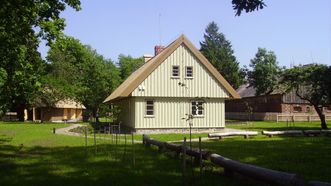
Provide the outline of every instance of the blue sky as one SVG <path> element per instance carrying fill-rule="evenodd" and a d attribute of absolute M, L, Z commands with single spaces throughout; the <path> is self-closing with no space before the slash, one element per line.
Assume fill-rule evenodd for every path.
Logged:
<path fill-rule="evenodd" d="M 208 23 L 214 20 L 231 43 L 240 66 L 247 65 L 254 56 L 259 46 L 275 52 L 280 65 L 288 67 L 292 65 L 305 64 L 313 62 L 331 65 L 331 0 L 265 0 L 267 7 L 259 11 L 247 14 L 243 13 L 240 17 L 236 17 L 230 0 L 138 0 L 124 0 L 118 1 L 100 0 L 96 1 L 82 0 L 82 10 L 77 12 L 69 8 L 61 14 L 66 20 L 65 34 L 72 36 L 80 40 L 84 44 L 88 44 L 95 48 L 99 54 L 116 62 L 119 54 L 131 55 L 138 58 L 144 54 L 153 54 L 154 45 L 159 44 L 167 45 L 174 40 L 181 34 L 185 34 L 199 49 L 199 42 L 203 40 L 204 31 Z M 44 57 L 47 53 L 47 48 L 41 45 L 40 50 Z"/>

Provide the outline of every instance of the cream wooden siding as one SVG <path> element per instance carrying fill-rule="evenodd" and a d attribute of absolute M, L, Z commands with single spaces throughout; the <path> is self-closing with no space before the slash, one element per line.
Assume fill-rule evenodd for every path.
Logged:
<path fill-rule="evenodd" d="M 188 49 L 184 45 L 180 45 L 162 64 L 158 67 L 132 92 L 132 96 L 153 97 L 198 97 L 221 98 L 228 98 L 229 96 L 228 92 L 222 87 L 208 71 Z M 180 78 L 178 79 L 171 78 L 172 72 L 172 66 L 179 65 L 180 67 Z M 193 66 L 193 79 L 189 79 L 185 78 L 185 66 Z M 186 86 L 180 86 L 179 83 L 184 83 Z M 144 86 L 144 90 L 140 89 Z"/>
<path fill-rule="evenodd" d="M 155 101 L 154 104 L 154 117 L 145 117 L 145 102 L 147 98 L 143 98 L 135 97 L 135 128 L 138 129 L 165 128 L 188 128 L 189 126 L 188 122 L 183 119 L 187 116 L 184 114 L 190 114 L 191 110 L 191 103 L 192 99 L 188 98 L 150 98 Z M 217 128 L 224 127 L 225 122 L 224 111 L 224 99 L 204 99 L 204 117 L 195 117 L 193 120 L 193 128 Z"/>

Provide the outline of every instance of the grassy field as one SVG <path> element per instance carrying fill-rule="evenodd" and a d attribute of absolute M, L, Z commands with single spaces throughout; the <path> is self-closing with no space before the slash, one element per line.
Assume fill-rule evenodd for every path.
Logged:
<path fill-rule="evenodd" d="M 201 176 L 197 168 L 188 166 L 185 181 L 183 178 L 181 168 L 181 161 L 169 153 L 163 154 L 154 149 L 144 147 L 140 144 L 130 145 L 130 136 L 124 145 L 124 137 L 121 135 L 121 140 L 116 146 L 109 135 L 98 134 L 95 147 L 93 139 L 89 138 L 86 147 L 84 138 L 52 134 L 52 129 L 68 126 L 68 124 L 46 124 L 0 123 L 0 185 L 130 185 L 183 185 L 184 181 L 189 185 L 261 185 L 261 183 L 242 177 L 235 178 L 220 176 L 220 168 L 210 168 Z M 323 136 L 317 137 L 275 137 L 271 138 L 261 135 L 248 139 L 240 137 L 229 138 L 221 140 L 209 140 L 202 143 L 203 148 L 235 160 L 277 170 L 296 173 L 308 180 L 318 180 L 331 182 L 331 168 L 331 138 Z M 265 130 L 306 129 L 319 129 L 319 122 L 310 123 L 306 122 L 296 123 L 290 127 L 284 122 L 279 123 L 271 122 L 256 122 L 248 124 L 227 125 L 231 128 L 260 131 Z M 188 134 L 161 134 L 150 136 L 159 140 L 168 141 L 182 140 L 184 136 L 188 137 Z M 194 138 L 200 136 L 204 137 L 208 134 L 193 134 Z M 141 135 L 135 135 L 134 139 L 141 139 Z M 193 144 L 194 148 L 198 146 L 197 142 Z"/>
<path fill-rule="evenodd" d="M 242 137 L 228 138 L 221 141 L 217 140 L 210 140 L 203 143 L 203 147 L 211 151 L 232 159 L 242 162 L 256 165 L 267 168 L 289 172 L 296 173 L 308 180 L 318 180 L 331 182 L 331 171 L 330 167 L 331 163 L 331 137 L 322 136 L 316 137 L 311 137 L 299 136 L 295 137 L 277 136 L 270 138 L 266 136 L 261 135 L 248 139 L 243 139 Z M 254 122 L 249 124 L 228 125 L 229 128 L 260 131 L 265 130 L 307 129 L 320 129 L 320 122 L 296 122 L 289 127 L 286 122 Z M 196 142 L 194 145 L 197 146 Z"/>
<path fill-rule="evenodd" d="M 130 145 L 129 142 L 125 145 L 123 140 L 116 145 L 112 141 L 104 139 L 97 139 L 97 144 L 95 147 L 93 139 L 88 139 L 88 146 L 85 148 L 85 139 L 81 137 L 75 137 L 53 134 L 51 129 L 69 126 L 66 124 L 33 124 L 11 123 L 0 123 L 0 185 L 185 185 L 184 184 L 191 185 L 260 185 L 260 183 L 254 181 L 243 177 L 233 178 L 221 176 L 218 169 L 209 169 L 200 175 L 197 168 L 193 168 L 188 165 L 185 175 L 185 180 L 182 175 L 181 161 L 170 154 L 165 154 L 159 153 L 156 149 L 146 148 L 140 144 Z M 101 135 L 97 137 L 105 137 Z"/>
<path fill-rule="evenodd" d="M 289 122 L 282 122 L 264 121 L 256 121 L 252 122 L 248 122 L 243 124 L 232 124 L 225 126 L 229 128 L 230 128 L 246 130 L 252 130 L 257 131 L 268 130 L 272 131 L 277 130 L 296 130 L 315 129 L 321 129 L 320 122 L 293 122 L 295 123 Z"/>

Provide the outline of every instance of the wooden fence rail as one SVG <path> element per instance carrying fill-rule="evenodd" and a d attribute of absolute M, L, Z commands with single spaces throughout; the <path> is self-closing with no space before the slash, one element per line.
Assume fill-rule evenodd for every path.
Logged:
<path fill-rule="evenodd" d="M 199 161 L 201 156 L 202 159 L 210 161 L 215 164 L 224 168 L 224 172 L 227 174 L 231 174 L 236 173 L 267 183 L 274 185 L 290 186 L 321 185 L 325 184 L 329 185 L 329 183 L 318 182 L 314 181 L 307 183 L 301 178 L 295 174 L 279 171 L 269 169 L 247 164 L 238 162 L 230 159 L 226 158 L 214 153 L 210 153 L 209 151 L 201 151 L 201 155 L 198 150 L 196 150 L 185 147 L 186 155 L 194 157 Z M 143 135 L 143 144 L 148 146 L 152 145 L 156 146 L 161 150 L 168 150 L 173 151 L 179 154 L 183 152 L 184 146 L 155 140 L 146 135 Z"/>

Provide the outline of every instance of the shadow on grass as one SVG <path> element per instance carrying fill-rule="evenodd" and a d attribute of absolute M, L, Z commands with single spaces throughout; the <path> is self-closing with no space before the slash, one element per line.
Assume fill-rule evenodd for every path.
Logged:
<path fill-rule="evenodd" d="M 217 172 L 213 171 L 205 172 L 201 177 L 198 171 L 188 165 L 185 182 L 182 176 L 181 169 L 181 160 L 159 152 L 157 150 L 145 147 L 140 144 L 135 145 L 134 149 L 134 153 L 131 145 L 127 145 L 101 144 L 96 146 L 80 147 L 29 147 L 6 145 L 0 144 L 0 185 L 100 185 L 221 185 L 256 185 L 257 183 L 251 180 L 244 178 L 236 179 L 222 176 Z M 133 163 L 133 158 L 135 161 L 135 166 Z"/>
<path fill-rule="evenodd" d="M 220 141 L 218 140 L 212 140 L 203 142 L 202 146 L 204 148 L 228 158 L 242 162 L 259 166 L 285 172 L 295 173 L 308 180 L 317 180 L 331 182 L 331 170 L 329 166 L 331 165 L 331 138 L 326 136 L 312 137 L 299 136 L 291 137 L 282 136 L 270 138 L 263 136 L 260 136 L 249 139 L 237 138 L 225 139 Z M 193 145 L 198 146 L 195 142 Z"/>

